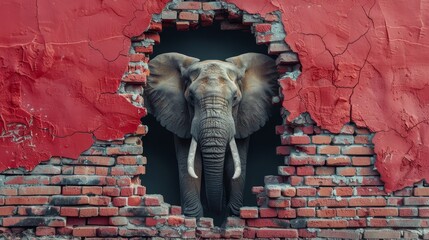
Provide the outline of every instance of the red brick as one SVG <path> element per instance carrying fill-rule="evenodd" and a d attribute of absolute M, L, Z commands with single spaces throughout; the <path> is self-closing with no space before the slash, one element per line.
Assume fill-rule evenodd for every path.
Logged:
<path fill-rule="evenodd" d="M 278 174 L 282 176 L 287 176 L 294 175 L 295 173 L 295 167 L 289 166 L 279 166 L 278 169 Z"/>
<path fill-rule="evenodd" d="M 404 198 L 404 205 L 411 205 L 422 206 L 429 205 L 429 197 L 406 197 L 408 198 Z"/>
<path fill-rule="evenodd" d="M 257 32 L 263 33 L 271 31 L 271 24 L 263 23 L 261 24 L 256 24 L 254 25 L 256 33 Z"/>
<path fill-rule="evenodd" d="M 318 153 L 321 154 L 339 154 L 340 152 L 340 147 L 338 146 L 318 146 L 317 149 L 318 149 Z"/>
<path fill-rule="evenodd" d="M 289 181 L 290 185 L 295 186 L 302 185 L 304 180 L 304 178 L 299 176 L 290 176 L 288 180 L 288 183 Z"/>
<path fill-rule="evenodd" d="M 288 228 L 289 226 L 289 220 L 282 219 L 276 218 L 263 218 L 259 219 L 249 219 L 245 221 L 247 222 L 246 226 L 253 227 L 264 228 L 262 227 L 281 228 Z"/>
<path fill-rule="evenodd" d="M 415 188 L 414 191 L 414 196 L 429 196 L 429 187 L 417 187 L 419 188 Z"/>
<path fill-rule="evenodd" d="M 270 185 L 266 185 L 265 189 L 266 191 L 266 195 L 271 198 L 277 198 L 281 196 L 281 190 L 282 190 L 280 185 L 276 184 L 268 184 Z"/>
<path fill-rule="evenodd" d="M 268 206 L 270 207 L 277 208 L 281 208 L 290 207 L 291 202 L 290 199 L 291 198 L 285 197 L 287 198 L 279 197 L 281 198 L 273 199 L 269 199 L 268 202 Z"/>
<path fill-rule="evenodd" d="M 331 136 L 327 135 L 314 135 L 316 136 L 312 136 L 312 143 L 317 144 L 330 144 L 332 139 Z"/>
<path fill-rule="evenodd" d="M 282 146 L 283 145 L 293 145 L 306 144 L 310 144 L 310 140 L 309 136 L 305 135 L 287 135 L 281 139 Z"/>
<path fill-rule="evenodd" d="M 95 197 L 89 197 L 89 205 L 102 206 L 106 206 L 110 204 L 111 200 L 111 198 L 106 196 L 97 196 Z"/>
<path fill-rule="evenodd" d="M 118 236 L 118 227 L 106 226 L 102 226 L 98 228 L 97 229 L 97 236 L 102 237 L 114 237 Z"/>
<path fill-rule="evenodd" d="M 358 145 L 354 146 L 355 145 L 351 146 L 343 147 L 342 152 L 342 154 L 349 155 L 373 155 L 374 153 L 373 148 L 365 146 L 360 146 Z"/>
<path fill-rule="evenodd" d="M 305 207 L 307 203 L 307 202 L 306 198 L 299 198 L 295 197 L 297 198 L 292 198 L 291 201 L 291 206 L 295 208 L 300 207 Z"/>
<path fill-rule="evenodd" d="M 91 217 L 98 216 L 98 208 L 96 207 L 83 207 L 79 209 L 79 217 Z"/>
<path fill-rule="evenodd" d="M 257 230 L 256 235 L 259 238 L 297 238 L 298 236 L 298 231 L 295 229 L 276 229 L 262 228 Z"/>
<path fill-rule="evenodd" d="M 128 205 L 131 206 L 140 206 L 142 202 L 142 197 L 140 196 L 132 196 L 128 198 Z"/>
<path fill-rule="evenodd" d="M 318 192 L 318 196 L 323 197 L 328 197 L 332 196 L 333 190 L 333 188 L 331 187 L 319 187 Z"/>
<path fill-rule="evenodd" d="M 3 226 L 6 227 L 34 227 L 38 226 L 59 227 L 64 227 L 66 222 L 65 218 L 59 217 L 50 217 L 42 216 L 44 217 L 39 216 L 35 217 L 31 216 L 32 217 L 8 217 L 3 219 Z"/>
<path fill-rule="evenodd" d="M 376 198 L 368 198 L 358 197 L 356 198 L 351 198 L 349 201 L 349 206 L 353 207 L 356 206 L 386 206 L 387 202 L 386 203 L 386 199 L 378 197 Z"/>
<path fill-rule="evenodd" d="M 298 208 L 297 211 L 297 216 L 300 217 L 315 217 L 316 212 L 315 209 L 316 208 Z"/>
<path fill-rule="evenodd" d="M 82 186 L 82 194 L 87 195 L 101 195 L 102 193 L 102 187 L 98 186 L 94 186 L 88 187 L 84 186 L 83 188 Z"/>
<path fill-rule="evenodd" d="M 46 205 L 44 206 L 19 206 L 18 209 L 18 214 L 20 215 L 27 216 L 38 216 L 55 215 L 59 214 L 60 210 L 60 207 Z"/>
<path fill-rule="evenodd" d="M 356 194 L 359 196 L 382 196 L 387 195 L 383 187 L 356 187 Z"/>
<path fill-rule="evenodd" d="M 99 227 L 82 226 L 80 227 L 75 227 L 73 230 L 73 236 L 76 237 L 95 237 L 97 234 L 97 228 Z"/>
<path fill-rule="evenodd" d="M 177 5 L 173 7 L 173 9 L 184 10 L 198 10 L 202 9 L 202 4 L 201 2 L 193 1 L 189 1 L 185 2 L 181 2 L 177 3 Z"/>
<path fill-rule="evenodd" d="M 133 188 L 131 187 L 121 187 L 121 194 L 119 195 L 124 196 L 132 196 L 133 194 Z"/>
<path fill-rule="evenodd" d="M 315 171 L 313 166 L 299 166 L 301 167 L 297 167 L 297 175 L 302 176 L 309 176 L 314 175 L 314 173 Z"/>
<path fill-rule="evenodd" d="M 348 205 L 347 199 L 326 198 L 309 198 L 308 202 L 308 206 L 311 207 L 347 207 Z"/>
<path fill-rule="evenodd" d="M 344 176 L 352 176 L 356 175 L 356 168 L 352 167 L 339 167 L 335 170 L 337 171 L 337 175 Z"/>
<path fill-rule="evenodd" d="M 369 144 L 371 143 L 370 139 L 368 135 L 358 135 L 354 137 L 354 143 L 357 144 Z"/>
<path fill-rule="evenodd" d="M 412 196 L 413 192 L 413 188 L 411 187 L 406 187 L 408 188 L 404 188 L 400 190 L 394 192 L 394 196 Z"/>
<path fill-rule="evenodd" d="M 344 166 L 349 165 L 351 164 L 351 160 L 350 157 L 346 156 L 336 156 L 334 157 L 328 157 L 326 163 L 327 165 L 336 166 Z M 338 170 L 337 171 L 338 173 Z"/>
<path fill-rule="evenodd" d="M 94 175 L 96 171 L 95 172 L 95 167 L 93 166 L 75 166 L 74 169 L 74 174 L 83 175 Z"/>
<path fill-rule="evenodd" d="M 96 217 L 89 217 L 87 220 L 87 225 L 101 225 L 99 226 L 103 225 L 105 226 L 109 224 L 109 217 L 100 217 L 94 216 Z"/>
<path fill-rule="evenodd" d="M 362 235 L 359 231 L 351 230 L 328 230 L 322 229 L 322 230 L 317 232 L 317 236 L 323 239 L 361 239 L 361 235 Z"/>
<path fill-rule="evenodd" d="M 317 156 L 301 155 L 292 155 L 288 157 L 289 162 L 288 163 L 288 164 L 293 165 L 324 165 L 326 160 L 326 158 L 321 156 Z"/>
<path fill-rule="evenodd" d="M 62 195 L 80 195 L 81 193 L 82 187 L 78 186 L 63 186 L 62 189 Z"/>
<path fill-rule="evenodd" d="M 310 155 L 312 155 L 316 154 L 316 149 L 317 149 L 315 145 L 295 145 L 295 149 L 296 151 Z"/>
<path fill-rule="evenodd" d="M 353 188 L 349 187 L 336 187 L 335 190 L 335 195 L 338 196 L 352 196 L 353 194 Z"/>
<path fill-rule="evenodd" d="M 367 219 L 361 218 L 359 219 L 351 219 L 347 220 L 348 224 L 348 227 L 351 228 L 363 228 L 367 227 Z"/>
<path fill-rule="evenodd" d="M 356 170 L 356 175 L 365 176 L 379 176 L 379 173 L 372 167 L 357 167 Z"/>
<path fill-rule="evenodd" d="M 288 197 L 294 197 L 296 194 L 296 188 L 291 186 L 285 186 L 287 187 L 283 187 L 282 190 L 282 195 Z"/>
<path fill-rule="evenodd" d="M 14 215 L 16 211 L 16 207 L 12 206 L 1 206 L 0 209 L 0 216 L 10 216 Z"/>
<path fill-rule="evenodd" d="M 354 217 L 358 214 L 356 214 L 356 209 L 350 208 L 337 208 L 336 211 L 336 215 L 339 217 Z"/>
<path fill-rule="evenodd" d="M 109 225 L 118 226 L 123 226 L 128 225 L 128 218 L 126 217 L 110 217 L 109 220 Z"/>
<path fill-rule="evenodd" d="M 338 220 L 320 219 L 308 219 L 307 222 L 307 227 L 312 228 L 345 228 L 348 226 L 348 222 L 345 220 Z"/>
<path fill-rule="evenodd" d="M 320 209 L 322 210 L 317 210 L 317 217 L 324 218 L 332 218 L 336 216 L 336 210 L 334 209 Z"/>
<path fill-rule="evenodd" d="M 41 226 L 36 228 L 36 233 L 35 231 L 36 236 L 51 236 L 55 235 L 56 231 L 54 227 L 45 227 Z"/>
<path fill-rule="evenodd" d="M 398 209 L 396 208 L 390 208 L 386 207 L 384 208 L 369 208 L 369 216 L 378 217 L 396 216 L 398 216 Z"/>
<path fill-rule="evenodd" d="M 5 197 L 5 205 L 39 205 L 48 204 L 49 201 L 49 197 L 41 196 L 25 197 L 15 196 Z"/>
<path fill-rule="evenodd" d="M 146 195 L 146 187 L 142 186 L 135 186 L 134 190 L 134 194 L 139 196 L 143 196 Z"/>
<path fill-rule="evenodd" d="M 306 176 L 305 179 L 305 184 L 311 186 L 333 186 L 337 185 L 333 182 L 333 177 L 325 177 L 317 176 L 319 177 Z"/>
<path fill-rule="evenodd" d="M 61 207 L 60 214 L 61 216 L 74 217 L 78 217 L 79 215 L 79 208 L 77 207 Z"/>
<path fill-rule="evenodd" d="M 298 231 L 300 239 L 302 238 L 306 239 L 310 239 L 318 237 L 317 236 L 317 231 L 306 229 L 298 229 Z"/>
<path fill-rule="evenodd" d="M 107 187 L 103 187 L 102 191 L 102 195 L 107 196 L 116 197 L 120 195 L 120 188 L 108 186 Z"/>
<path fill-rule="evenodd" d="M 278 54 L 282 53 L 286 51 L 290 51 L 291 50 L 288 45 L 283 42 L 273 42 L 269 44 L 268 50 L 269 54 Z"/>
<path fill-rule="evenodd" d="M 277 217 L 277 210 L 272 208 L 259 208 L 259 213 L 261 218 L 268 218 Z"/>
<path fill-rule="evenodd" d="M 404 217 L 413 217 L 418 216 L 418 209 L 413 207 L 411 208 L 399 208 L 399 216 Z"/>
<path fill-rule="evenodd" d="M 128 198 L 124 197 L 117 197 L 113 198 L 112 202 L 113 206 L 120 207 L 126 206 L 129 203 L 127 203 Z"/>
<path fill-rule="evenodd" d="M 402 206 L 403 204 L 403 199 L 405 198 L 399 197 L 390 197 L 388 198 L 387 199 L 387 205 L 390 206 Z"/>
<path fill-rule="evenodd" d="M 284 209 L 278 209 L 277 212 L 278 212 L 277 215 L 279 218 L 296 218 L 296 209 L 290 208 L 286 208 Z"/>
<path fill-rule="evenodd" d="M 99 210 L 99 215 L 102 216 L 114 216 L 118 215 L 118 208 L 116 207 L 100 207 Z"/>
<path fill-rule="evenodd" d="M 317 191 L 316 188 L 310 187 L 298 187 L 296 188 L 297 192 L 297 196 L 315 196 Z"/>
<path fill-rule="evenodd" d="M 330 176 L 335 174 L 335 168 L 333 167 L 316 167 L 315 174 L 318 175 L 326 175 Z"/>
<path fill-rule="evenodd" d="M 122 81 L 127 82 L 142 82 L 142 83 L 146 82 L 146 77 L 145 75 L 137 74 L 130 74 L 126 76 L 124 77 L 126 78 L 122 78 Z M 144 46 L 138 46 L 134 47 L 136 53 L 140 53 L 151 54 L 153 53 L 153 47 L 154 46 L 150 45 L 146 47 Z M 109 148 L 107 153 L 109 155 L 118 155 L 122 153 L 124 153 L 118 148 Z"/>
<path fill-rule="evenodd" d="M 371 157 L 352 157 L 352 164 L 355 166 L 370 166 L 372 164 Z"/>
<path fill-rule="evenodd" d="M 401 239 L 401 231 L 389 230 L 377 230 L 365 229 L 363 237 L 366 239 Z"/>
<path fill-rule="evenodd" d="M 254 207 L 243 207 L 241 208 L 240 209 L 240 217 L 243 218 L 258 218 L 258 208 Z"/>
<path fill-rule="evenodd" d="M 48 185 L 49 183 L 49 177 L 45 176 L 9 176 L 11 177 L 6 177 L 4 184 L 6 185 L 13 184 L 30 184 L 35 185 L 33 184 Z"/>
<path fill-rule="evenodd" d="M 350 124 L 345 124 L 340 131 L 340 133 L 347 134 L 353 134 L 355 131 L 355 126 Z"/>
<path fill-rule="evenodd" d="M 82 226 L 86 225 L 86 220 L 87 220 L 86 218 L 72 217 L 67 217 L 67 225 L 70 226 Z"/>
<path fill-rule="evenodd" d="M 199 14 L 198 13 L 186 12 L 180 12 L 179 15 L 179 19 L 184 20 L 194 21 L 198 21 L 199 17 Z"/>
<path fill-rule="evenodd" d="M 117 185 L 120 186 L 121 186 L 121 193 L 123 189 L 127 189 L 125 190 L 124 190 L 128 195 L 128 191 L 131 191 L 131 196 L 132 194 L 132 188 L 130 187 L 131 183 L 131 178 L 127 176 L 125 177 L 120 177 L 117 181 Z"/>
<path fill-rule="evenodd" d="M 0 187 L 0 195 L 10 196 L 14 196 L 18 195 L 18 190 L 16 188 L 6 187 Z"/>
<path fill-rule="evenodd" d="M 149 206 L 160 206 L 163 201 L 163 197 L 160 195 L 146 195 L 144 198 L 144 205 Z"/>

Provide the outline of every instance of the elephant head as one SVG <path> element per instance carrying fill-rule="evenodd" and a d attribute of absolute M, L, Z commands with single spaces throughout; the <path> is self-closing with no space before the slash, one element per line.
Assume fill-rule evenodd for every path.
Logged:
<path fill-rule="evenodd" d="M 163 126 L 181 138 L 187 138 L 191 140 L 188 158 L 188 172 L 193 178 L 198 178 L 194 170 L 194 161 L 197 145 L 201 152 L 208 205 L 211 210 L 220 211 L 222 204 L 223 182 L 223 174 L 225 154 L 229 146 L 234 162 L 234 179 L 241 175 L 240 159 L 235 140 L 247 137 L 264 125 L 268 118 L 272 98 L 276 85 L 277 73 L 275 63 L 271 58 L 265 55 L 256 53 L 249 53 L 226 59 L 226 62 L 214 60 L 200 61 L 198 59 L 177 53 L 168 53 L 159 55 L 149 62 L 150 73 L 145 90 L 146 106 L 149 110 Z"/>

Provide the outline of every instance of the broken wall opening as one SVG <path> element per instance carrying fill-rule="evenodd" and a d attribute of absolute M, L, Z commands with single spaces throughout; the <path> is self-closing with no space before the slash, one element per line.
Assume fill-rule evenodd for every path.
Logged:
<path fill-rule="evenodd" d="M 162 53 L 177 52 L 204 60 L 214 59 L 221 60 L 249 52 L 253 52 L 267 54 L 267 45 L 256 45 L 254 35 L 250 33 L 250 27 L 245 28 L 245 31 L 222 31 L 219 23 L 209 27 L 202 27 L 196 30 L 186 31 L 178 31 L 172 27 L 166 28 L 160 33 L 161 43 L 155 46 L 151 59 Z M 149 126 L 149 134 L 144 137 L 145 155 L 148 158 L 147 173 L 141 176 L 142 182 L 147 188 L 148 193 L 155 193 L 162 194 L 166 202 L 176 205 L 180 205 L 179 178 L 172 134 L 158 123 L 151 114 L 142 119 L 143 123 Z M 270 119 L 265 126 L 251 136 L 248 158 L 247 159 L 246 180 L 244 201 L 244 205 L 256 205 L 255 198 L 251 191 L 251 187 L 263 185 L 264 176 L 272 174 L 282 162 L 282 158 L 276 155 L 275 149 L 279 142 L 279 138 L 274 133 L 275 126 L 281 124 L 280 110 L 279 106 L 273 106 Z"/>

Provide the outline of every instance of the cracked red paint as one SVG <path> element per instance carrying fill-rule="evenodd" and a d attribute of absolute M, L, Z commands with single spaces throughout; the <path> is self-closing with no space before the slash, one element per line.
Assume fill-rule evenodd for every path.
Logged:
<path fill-rule="evenodd" d="M 0 23 L 0 88 L 2 93 L 0 97 L 0 127 L 2 131 L 0 138 L 0 171 L 10 168 L 22 167 L 29 170 L 42 161 L 54 156 L 77 158 L 81 153 L 92 145 L 95 139 L 106 140 L 122 138 L 125 134 L 134 132 L 140 123 L 140 119 L 145 113 L 145 109 L 135 107 L 124 98 L 116 93 L 122 75 L 129 61 L 127 56 L 130 45 L 129 37 L 141 34 L 148 27 L 152 13 L 159 13 L 167 1 L 149 0 L 136 0 L 125 3 L 121 1 L 88 1 L 84 0 L 68 1 L 35 1 L 9 0 L 1 3 L 0 14 L 4 18 Z"/>
<path fill-rule="evenodd" d="M 286 41 L 299 56 L 302 66 L 302 73 L 297 80 L 285 79 L 281 82 L 285 99 L 282 105 L 290 111 L 289 120 L 293 119 L 303 112 L 309 112 L 318 125 L 333 132 L 338 132 L 345 123 L 352 121 L 362 127 L 367 127 L 376 134 L 374 140 L 377 157 L 376 166 L 385 184 L 386 191 L 390 192 L 408 186 L 423 179 L 429 180 L 429 134 L 429 85 L 428 76 L 429 36 L 428 32 L 429 20 L 429 4 L 423 1 L 395 1 L 395 5 L 388 1 L 361 0 L 355 1 L 339 1 L 261 0 L 249 5 L 244 0 L 228 0 L 253 14 L 262 11 L 261 16 L 270 11 L 277 10 L 282 12 L 282 21 L 287 34 Z"/>

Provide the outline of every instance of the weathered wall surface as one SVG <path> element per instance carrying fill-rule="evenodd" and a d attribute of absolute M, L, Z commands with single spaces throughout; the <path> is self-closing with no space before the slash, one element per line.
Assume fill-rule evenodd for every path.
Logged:
<path fill-rule="evenodd" d="M 2 131 L 0 142 L 0 170 L 22 167 L 30 171 L 39 163 L 53 156 L 76 158 L 93 144 L 95 139 L 102 140 L 122 139 L 125 134 L 135 132 L 140 122 L 140 118 L 146 113 L 144 108 L 134 106 L 117 93 L 120 81 L 129 61 L 128 53 L 130 45 L 129 37 L 139 35 L 148 27 L 152 13 L 160 12 L 167 1 L 134 1 L 126 4 L 115 1 L 74 1 L 70 2 L 58 1 L 4 1 L 0 10 L 3 19 L 0 23 L 0 54 L 1 58 L 0 75 L 0 88 L 2 93 L 0 97 L 0 127 Z"/>
<path fill-rule="evenodd" d="M 428 163 L 429 151 L 429 139 L 427 133 L 429 129 L 429 81 L 427 75 L 429 48 L 428 17 L 429 4 L 425 1 L 389 1 L 362 0 L 358 1 L 284 1 L 272 0 L 249 4 L 239 0 L 229 0 L 248 12 L 265 14 L 276 9 L 282 11 L 282 20 L 287 34 L 286 41 L 299 56 L 302 67 L 302 73 L 298 80 L 285 79 L 283 83 L 285 99 L 282 105 L 292 113 L 287 117 L 290 121 L 303 112 L 309 112 L 318 125 L 333 132 L 338 132 L 346 122 L 355 122 L 358 126 L 365 127 L 376 133 L 374 140 L 377 157 L 376 167 L 380 173 L 388 191 L 401 189 L 423 179 L 429 179 Z"/>

